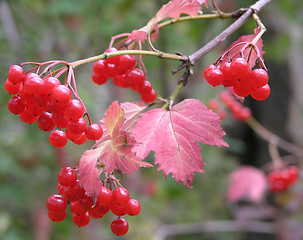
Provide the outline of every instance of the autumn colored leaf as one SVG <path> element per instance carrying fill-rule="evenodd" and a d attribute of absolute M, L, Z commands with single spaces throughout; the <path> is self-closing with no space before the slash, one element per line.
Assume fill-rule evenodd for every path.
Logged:
<path fill-rule="evenodd" d="M 102 121 L 106 128 L 106 136 L 101 139 L 91 150 L 87 150 L 80 159 L 79 170 L 78 174 L 80 183 L 85 189 L 88 194 L 93 197 L 97 196 L 99 193 L 101 184 L 99 177 L 102 171 L 109 173 L 115 170 L 123 174 L 127 173 L 131 175 L 134 170 L 138 171 L 139 167 L 151 167 L 152 165 L 144 161 L 133 152 L 132 148 L 138 144 L 133 137 L 126 131 L 122 130 L 122 126 L 126 121 L 125 113 L 121 107 L 118 101 L 114 101 L 105 112 L 103 121 Z M 129 118 L 129 127 L 136 115 L 135 107 L 139 112 L 139 105 L 133 104 L 124 104 L 124 107 L 128 110 L 127 114 Z"/>
<path fill-rule="evenodd" d="M 194 99 L 187 99 L 172 107 L 170 110 L 160 109 L 154 109 L 146 112 L 141 115 L 132 131 L 132 135 L 136 140 L 142 144 L 133 148 L 139 157 L 144 158 L 148 155 L 150 151 L 155 151 L 155 163 L 158 164 L 158 171 L 162 170 L 165 176 L 171 173 L 177 182 L 182 181 L 184 185 L 191 187 L 192 180 L 195 172 L 203 172 L 203 163 L 201 155 L 201 149 L 197 142 L 200 142 L 208 145 L 229 146 L 222 140 L 225 133 L 220 127 L 221 123 L 219 116 L 198 100 Z"/>
<path fill-rule="evenodd" d="M 222 64 L 229 61 L 229 58 L 235 56 L 240 57 L 239 53 L 242 49 L 244 47 L 245 43 L 250 43 L 256 37 L 259 32 L 259 31 L 258 27 L 254 30 L 254 34 L 250 35 L 245 35 L 241 36 L 238 40 L 232 43 L 226 51 L 227 52 L 229 52 L 228 55 L 225 55 L 222 60 L 221 64 Z M 247 60 L 249 56 L 249 60 L 248 62 L 250 67 L 253 68 L 255 64 L 258 57 L 258 55 L 255 50 L 254 50 L 250 48 L 246 48 L 244 52 L 243 51 L 244 55 L 243 57 Z M 263 60 L 262 56 L 265 52 L 262 50 L 263 44 L 263 42 L 261 38 L 257 41 L 257 42 L 255 46 L 257 47 L 260 54 L 261 59 Z"/>
<path fill-rule="evenodd" d="M 146 26 L 138 30 L 134 30 L 131 34 L 130 38 L 133 40 L 140 41 L 144 42 L 147 38 L 147 35 L 152 33 L 153 32 L 157 33 L 153 35 L 152 38 L 153 42 L 158 35 L 158 23 L 164 19 L 167 18 L 171 18 L 175 19 L 179 18 L 181 14 L 186 14 L 192 16 L 194 16 L 198 14 L 202 14 L 201 7 L 201 5 L 205 4 L 207 8 L 207 0 L 172 0 L 167 3 L 168 4 L 163 5 L 153 18 L 148 22 Z"/>
<path fill-rule="evenodd" d="M 227 192 L 227 197 L 229 201 L 233 201 L 246 200 L 244 199 L 254 202 L 260 202 L 263 197 L 267 187 L 267 183 L 265 175 L 263 172 L 256 168 L 251 166 L 241 166 L 232 172 L 229 177 L 229 184 Z"/>

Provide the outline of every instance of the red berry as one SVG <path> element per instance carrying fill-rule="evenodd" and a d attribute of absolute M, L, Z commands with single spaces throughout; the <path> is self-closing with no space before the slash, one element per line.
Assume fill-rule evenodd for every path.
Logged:
<path fill-rule="evenodd" d="M 103 130 L 101 126 L 98 124 L 92 124 L 88 126 L 85 131 L 86 137 L 91 140 L 97 140 L 101 138 L 103 134 Z"/>
<path fill-rule="evenodd" d="M 138 93 L 143 94 L 144 94 L 148 93 L 152 91 L 152 84 L 148 81 L 144 81 L 142 85 L 137 88 Z"/>
<path fill-rule="evenodd" d="M 73 222 L 79 227 L 82 227 L 88 225 L 88 224 L 90 220 L 90 216 L 88 212 L 86 212 L 86 213 L 78 215 L 77 214 L 73 214 L 72 217 Z"/>
<path fill-rule="evenodd" d="M 22 85 L 23 84 L 18 83 L 16 84 L 12 83 L 7 79 L 5 82 L 5 89 L 9 94 L 13 94 L 14 95 L 18 94 L 20 89 Z"/>
<path fill-rule="evenodd" d="M 234 87 L 233 85 L 233 89 L 234 93 L 242 97 L 247 97 L 251 92 L 251 90 L 250 89 L 241 87 L 237 85 L 235 85 Z"/>
<path fill-rule="evenodd" d="M 75 170 L 73 168 L 69 167 L 65 167 L 60 170 L 57 176 L 58 181 L 61 185 L 67 187 L 65 186 L 69 186 L 74 185 L 77 179 L 77 174 Z"/>
<path fill-rule="evenodd" d="M 291 185 L 297 182 L 299 174 L 299 171 L 297 166 L 290 166 L 288 167 L 289 179 L 289 184 L 291 184 Z"/>
<path fill-rule="evenodd" d="M 268 84 L 263 85 L 265 86 L 260 87 L 256 87 L 252 89 L 251 93 L 251 97 L 255 99 L 256 100 L 261 101 L 267 99 L 270 94 L 270 88 Z"/>
<path fill-rule="evenodd" d="M 153 88 L 150 92 L 146 93 L 140 94 L 142 101 L 143 101 L 147 103 L 151 103 L 155 101 L 156 97 L 156 93 L 154 89 Z"/>
<path fill-rule="evenodd" d="M 231 63 L 227 62 L 226 62 L 222 64 L 219 69 L 220 69 L 224 76 L 224 78 L 222 82 L 222 85 L 226 87 L 230 87 L 234 85 L 235 85 L 235 80 L 234 76 L 231 71 L 230 68 Z"/>
<path fill-rule="evenodd" d="M 250 68 L 247 62 L 244 58 L 235 58 L 231 63 L 230 68 L 232 73 L 238 78 L 244 78 L 249 76 L 250 72 Z"/>
<path fill-rule="evenodd" d="M 65 128 L 67 127 L 70 120 L 64 115 L 61 115 L 53 114 L 52 117 L 53 122 L 56 127 L 61 128 Z"/>
<path fill-rule="evenodd" d="M 111 206 L 111 209 L 112 213 L 116 215 L 117 216 L 124 216 L 127 212 L 126 205 L 115 205 L 115 204 Z"/>
<path fill-rule="evenodd" d="M 131 86 L 135 86 L 137 88 L 144 84 L 145 79 L 145 75 L 143 71 L 141 69 L 135 68 L 126 73 L 126 79 L 127 83 Z"/>
<path fill-rule="evenodd" d="M 206 78 L 206 74 L 211 70 L 216 69 L 216 66 L 212 64 L 212 65 L 207 66 L 204 71 L 204 78 Z"/>
<path fill-rule="evenodd" d="M 41 116 L 43 114 L 44 110 L 43 108 L 36 103 L 34 102 L 28 102 L 27 101 L 26 106 L 27 111 L 35 116 Z"/>
<path fill-rule="evenodd" d="M 73 143 L 78 144 L 76 145 L 81 145 L 85 143 L 87 140 L 87 138 L 84 132 L 83 132 L 78 139 L 74 140 L 73 139 Z"/>
<path fill-rule="evenodd" d="M 83 105 L 80 101 L 76 99 L 71 99 L 73 100 L 69 101 L 65 109 L 65 115 L 72 120 L 75 120 L 80 118 L 84 115 L 85 111 L 85 109 Z"/>
<path fill-rule="evenodd" d="M 67 214 L 66 211 L 61 211 L 63 212 L 48 212 L 48 215 L 49 219 L 55 222 L 59 222 L 63 221 L 66 217 Z"/>
<path fill-rule="evenodd" d="M 47 200 L 46 206 L 47 206 L 48 211 L 53 212 L 62 212 L 66 210 L 68 204 L 66 200 L 63 196 L 56 194 L 49 196 Z"/>
<path fill-rule="evenodd" d="M 121 87 L 126 88 L 130 87 L 126 80 L 126 75 L 124 74 L 120 75 L 117 75 L 113 76 L 112 81 L 113 79 L 113 83 L 117 86 Z"/>
<path fill-rule="evenodd" d="M 116 72 L 121 75 L 122 74 L 124 74 L 129 70 L 135 67 L 136 63 L 136 59 L 134 55 L 121 55 L 119 59 L 119 61 L 116 65 Z"/>
<path fill-rule="evenodd" d="M 50 131 L 54 129 L 55 125 L 53 124 L 52 115 L 51 113 L 45 112 L 39 117 L 38 122 L 38 127 L 43 131 Z"/>
<path fill-rule="evenodd" d="M 22 121 L 26 123 L 31 124 L 37 121 L 39 117 L 40 116 L 35 116 L 25 109 L 19 116 Z"/>
<path fill-rule="evenodd" d="M 109 207 L 111 205 L 112 201 L 112 199 L 113 195 L 111 190 L 104 186 L 102 186 L 99 194 L 97 198 L 97 203 L 100 204 L 105 207 Z"/>
<path fill-rule="evenodd" d="M 250 76 L 252 83 L 253 86 L 256 87 L 261 87 L 268 83 L 268 75 L 266 71 L 262 69 L 255 69 L 251 72 Z"/>
<path fill-rule="evenodd" d="M 8 108 L 11 113 L 16 114 L 21 114 L 25 109 L 25 104 L 23 100 L 18 96 L 14 96 L 10 98 L 8 102 Z"/>
<path fill-rule="evenodd" d="M 53 88 L 52 92 L 51 93 L 51 98 L 55 103 L 64 104 L 68 103 L 70 100 L 72 95 L 71 91 L 67 86 L 63 85 L 59 85 L 59 86 Z"/>
<path fill-rule="evenodd" d="M 30 74 L 32 75 L 28 75 L 25 77 L 23 87 L 26 92 L 32 95 L 37 96 L 38 96 L 44 93 L 45 84 L 44 80 L 39 77 L 39 76 L 35 74 Z"/>
<path fill-rule="evenodd" d="M 68 129 L 67 128 L 65 132 L 67 137 L 67 138 L 72 141 L 75 141 L 81 138 L 83 133 L 77 134 L 76 134 L 72 132 Z"/>
<path fill-rule="evenodd" d="M 118 187 L 114 189 L 112 193 L 113 193 L 112 198 L 113 203 L 119 205 L 123 205 L 127 204 L 127 201 L 128 203 L 130 197 L 129 193 L 126 188 L 120 187 Z"/>
<path fill-rule="evenodd" d="M 113 220 L 111 224 L 111 229 L 112 233 L 118 236 L 120 236 L 125 235 L 128 231 L 129 227 L 128 223 L 125 219 L 121 218 L 119 218 L 114 220 Z"/>
<path fill-rule="evenodd" d="M 139 214 L 141 210 L 141 206 L 139 202 L 135 199 L 129 199 L 128 204 L 127 202 L 126 208 L 127 212 L 126 213 L 131 216 L 135 216 Z"/>
<path fill-rule="evenodd" d="M 91 217 L 95 218 L 99 218 L 103 217 L 106 213 L 110 211 L 110 209 L 103 206 L 99 204 L 96 204 L 95 206 L 88 210 L 89 213 Z"/>
<path fill-rule="evenodd" d="M 44 92 L 42 92 L 46 95 L 50 96 L 53 89 L 54 88 L 60 85 L 61 83 L 57 78 L 53 77 L 48 77 L 44 79 L 45 83 Z"/>
<path fill-rule="evenodd" d="M 21 83 L 24 79 L 25 75 L 24 71 L 22 67 L 18 65 L 12 65 L 10 68 L 8 76 L 8 80 L 12 83 L 14 84 L 19 83 Z"/>
<path fill-rule="evenodd" d="M 70 131 L 75 134 L 80 134 L 84 132 L 86 130 L 87 124 L 84 118 L 82 117 L 80 118 L 75 120 L 71 120 L 68 125 L 67 127 L 68 131 Z"/>
<path fill-rule="evenodd" d="M 108 76 L 104 75 L 100 75 L 94 72 L 92 74 L 92 81 L 97 84 L 100 85 L 105 84 L 108 80 Z"/>
<path fill-rule="evenodd" d="M 83 198 L 79 199 L 79 204 L 82 209 L 86 211 L 87 211 L 92 208 L 92 207 L 94 204 L 94 200 L 90 197 L 85 195 Z"/>
<path fill-rule="evenodd" d="M 224 77 L 224 76 L 221 70 L 220 70 L 216 68 L 216 69 L 209 70 L 206 74 L 205 76 L 205 80 L 211 85 L 213 86 L 217 86 L 221 84 L 222 84 Z"/>
<path fill-rule="evenodd" d="M 49 141 L 51 145 L 58 148 L 62 148 L 63 147 L 67 144 L 68 140 L 66 136 L 65 132 L 64 132 L 60 130 L 54 130 L 54 132 L 53 130 L 49 136 Z"/>
<path fill-rule="evenodd" d="M 73 214 L 82 215 L 80 214 L 84 214 L 87 212 L 81 208 L 78 201 L 74 201 L 76 202 L 71 202 L 70 205 L 70 209 Z"/>
<path fill-rule="evenodd" d="M 97 60 L 93 65 L 93 72 L 97 74 L 95 75 L 100 75 L 105 78 L 108 78 L 107 71 L 108 73 L 108 66 L 106 62 L 106 60 L 102 59 L 101 60 Z"/>
<path fill-rule="evenodd" d="M 77 201 L 81 198 L 85 196 L 85 190 L 80 186 L 79 181 L 80 180 L 76 180 L 76 182 L 71 186 L 67 187 L 66 191 L 65 191 L 69 196 L 71 201 Z"/>

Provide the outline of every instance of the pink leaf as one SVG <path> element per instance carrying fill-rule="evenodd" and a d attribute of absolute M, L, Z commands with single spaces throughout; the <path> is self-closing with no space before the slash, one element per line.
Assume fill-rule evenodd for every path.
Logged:
<path fill-rule="evenodd" d="M 134 138 L 129 135 L 125 130 L 129 131 L 141 111 L 147 107 L 142 103 L 126 103 L 122 104 L 126 110 L 126 114 L 121 107 L 118 101 L 114 101 L 105 112 L 104 118 L 101 122 L 102 127 L 104 127 L 104 135 L 101 140 L 99 140 L 94 149 L 88 150 L 82 155 L 80 162 L 78 174 L 80 183 L 89 195 L 93 197 L 98 195 L 102 184 L 98 178 L 102 171 L 109 173 L 115 170 L 120 171 L 122 175 L 125 173 L 132 174 L 133 170 L 138 170 L 139 167 L 151 167 L 152 165 L 146 162 L 145 162 L 132 151 L 133 147 L 137 145 L 137 143 Z M 126 115 L 128 119 L 126 122 Z"/>
<path fill-rule="evenodd" d="M 249 200 L 253 202 L 259 202 L 263 197 L 267 187 L 267 183 L 266 178 L 263 172 L 256 168 L 251 166 L 242 166 L 232 172 L 229 177 L 229 185 L 227 193 L 227 197 L 229 201 L 237 201 L 245 199 Z"/>
<path fill-rule="evenodd" d="M 186 14 L 192 16 L 194 16 L 198 14 L 202 14 L 201 5 L 205 4 L 207 8 L 207 0 L 170 0 L 167 4 L 163 5 L 153 18 L 148 22 L 146 26 L 138 30 L 134 30 L 131 34 L 130 39 L 143 42 L 146 40 L 149 33 L 153 42 L 158 36 L 158 23 L 162 20 L 166 18 L 171 18 L 175 19 L 179 18 L 181 14 Z"/>
<path fill-rule="evenodd" d="M 158 169 L 163 171 L 166 177 L 170 172 L 177 182 L 182 181 L 184 185 L 190 187 L 193 179 L 194 172 L 203 172 L 203 165 L 201 154 L 201 149 L 197 142 L 199 142 L 210 145 L 224 146 L 228 146 L 223 140 L 224 132 L 220 126 L 221 122 L 218 115 L 212 111 L 199 101 L 195 99 L 187 99 L 172 107 L 170 111 L 163 109 L 154 109 L 142 114 L 140 119 L 137 120 L 137 125 L 133 128 L 132 135 L 142 144 L 133 149 L 139 157 L 145 158 L 151 150 L 155 152 L 155 163 L 159 164 Z"/>
<path fill-rule="evenodd" d="M 249 43 L 256 37 L 259 32 L 257 28 L 254 30 L 254 34 L 250 35 L 245 35 L 241 36 L 238 40 L 232 43 L 226 51 L 230 51 L 229 54 L 224 56 L 221 63 L 222 64 L 229 61 L 229 57 L 231 57 L 235 56 L 240 57 L 239 53 L 242 49 L 244 45 L 245 44 L 239 44 L 240 43 Z M 244 55 L 243 57 L 247 60 L 249 55 L 250 55 L 249 59 L 249 63 L 248 61 L 250 67 L 253 68 L 257 59 L 258 55 L 257 55 L 256 51 L 252 50 L 252 52 L 249 47 L 244 51 Z M 256 46 L 259 50 L 261 59 L 263 60 L 262 56 L 265 52 L 262 50 L 263 44 L 263 42 L 261 38 L 257 41 Z M 236 46 L 238 44 L 240 45 Z M 250 50 L 251 51 L 251 55 L 250 52 Z"/>
<path fill-rule="evenodd" d="M 124 111 L 122 110 L 118 101 L 114 101 L 105 112 L 104 117 L 104 121 L 108 132 L 110 136 L 112 136 L 114 131 L 116 131 L 120 129 L 125 120 Z"/>
<path fill-rule="evenodd" d="M 99 179 L 99 175 L 101 174 L 101 169 L 97 168 L 96 165 L 98 159 L 100 155 L 102 148 L 98 148 L 96 149 L 88 150 L 84 152 L 80 160 L 78 174 L 80 185 L 84 187 L 89 196 L 93 197 L 97 197 L 99 194 L 102 184 Z"/>

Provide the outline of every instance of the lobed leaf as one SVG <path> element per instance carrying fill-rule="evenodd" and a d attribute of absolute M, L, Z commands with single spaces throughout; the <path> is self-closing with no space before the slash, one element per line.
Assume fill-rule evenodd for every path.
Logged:
<path fill-rule="evenodd" d="M 158 164 L 158 171 L 162 170 L 165 176 L 171 173 L 177 182 L 182 181 L 184 185 L 191 187 L 192 180 L 195 172 L 203 172 L 203 163 L 200 151 L 201 149 L 197 142 L 200 142 L 208 145 L 229 146 L 222 140 L 225 133 L 220 127 L 221 123 L 219 116 L 198 100 L 194 99 L 187 99 L 172 107 L 170 111 L 163 109 L 154 109 L 142 114 L 140 119 L 138 119 L 136 124 L 132 131 L 132 135 L 136 138 L 137 142 L 143 143 L 133 148 L 139 157 L 144 158 L 148 155 L 150 151 L 155 151 L 155 163 Z"/>

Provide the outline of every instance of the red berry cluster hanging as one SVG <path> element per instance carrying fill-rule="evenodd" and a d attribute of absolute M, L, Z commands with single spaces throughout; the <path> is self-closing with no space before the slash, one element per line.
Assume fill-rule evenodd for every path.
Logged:
<path fill-rule="evenodd" d="M 229 92 L 225 91 L 224 91 L 220 93 L 219 98 L 226 106 L 230 111 L 233 118 L 237 120 L 243 121 L 247 121 L 252 115 L 250 108 L 247 107 L 242 104 L 233 97 Z"/>
<path fill-rule="evenodd" d="M 93 140 L 97 140 L 101 138 L 103 134 L 103 128 L 98 124 L 87 124 L 87 121 L 83 118 L 86 112 L 86 110 L 80 99 L 72 98 L 72 92 L 68 86 L 62 84 L 57 78 L 50 76 L 43 78 L 34 73 L 25 74 L 23 68 L 17 65 L 12 65 L 9 71 L 8 78 L 5 83 L 5 88 L 8 93 L 15 95 L 16 96 L 11 97 L 8 103 L 8 108 L 11 113 L 18 115 L 23 122 L 31 124 L 37 121 L 39 129 L 47 132 L 52 131 L 49 136 L 49 142 L 54 146 L 60 148 L 65 146 L 69 140 L 70 140 L 77 144 L 84 144 L 88 139 Z"/>
<path fill-rule="evenodd" d="M 112 190 L 104 185 L 101 188 L 98 197 L 94 198 L 90 197 L 80 185 L 77 179 L 77 173 L 72 167 L 67 167 L 60 170 L 58 174 L 58 193 L 50 196 L 47 201 L 47 208 L 49 212 L 49 217 L 52 221 L 57 222 L 63 221 L 66 216 L 66 210 L 69 204 L 72 215 L 72 219 L 75 224 L 80 227 L 86 226 L 90 222 L 90 218 L 100 219 L 101 218 L 110 211 L 117 216 L 117 219 L 113 220 L 111 224 L 111 229 L 114 234 L 120 236 L 126 234 L 129 227 L 127 221 L 121 217 L 125 215 L 135 216 L 139 214 L 141 209 L 139 201 L 130 197 L 128 190 L 120 186 L 119 186 Z M 109 186 L 113 186 L 110 182 Z"/>
<path fill-rule="evenodd" d="M 270 88 L 268 84 L 268 76 L 267 71 L 261 68 L 251 70 L 247 61 L 243 57 L 239 57 L 234 59 L 230 62 L 225 62 L 220 65 L 209 65 L 204 71 L 204 78 L 210 85 L 215 86 L 222 85 L 226 87 L 232 87 L 235 94 L 236 94 L 242 97 L 246 97 L 249 95 L 256 100 L 261 101 L 266 99 L 270 94 Z"/>
<path fill-rule="evenodd" d="M 297 182 L 299 173 L 298 170 L 297 166 L 292 165 L 284 169 L 275 170 L 271 172 L 267 175 L 267 178 L 269 186 L 269 191 L 272 193 L 279 193 L 283 192 L 287 190 L 293 185 Z"/>
<path fill-rule="evenodd" d="M 136 59 L 134 55 L 126 55 L 128 54 L 111 57 L 106 59 L 99 60 L 94 63 L 93 68 L 92 78 L 93 82 L 99 85 L 105 84 L 109 78 L 112 78 L 114 85 L 124 88 L 130 88 L 140 94 L 142 101 L 149 103 L 153 102 L 156 98 L 156 93 L 152 86 L 150 82 L 146 80 L 145 73 L 140 69 L 136 67 Z M 106 53 L 119 51 L 115 48 L 110 48 L 105 51 Z"/>

